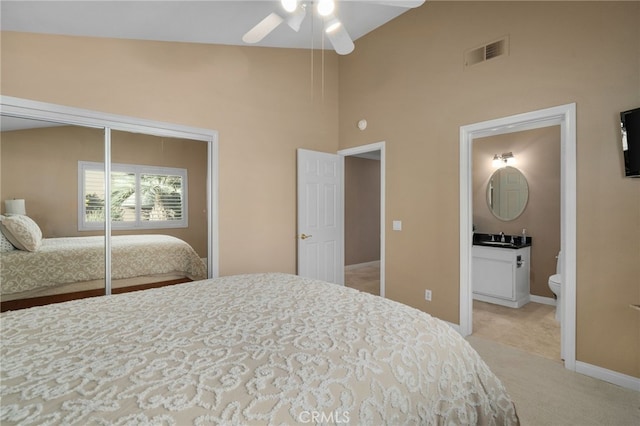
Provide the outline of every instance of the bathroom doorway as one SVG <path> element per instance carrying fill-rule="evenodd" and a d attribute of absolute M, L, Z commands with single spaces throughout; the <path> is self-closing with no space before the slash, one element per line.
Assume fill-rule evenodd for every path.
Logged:
<path fill-rule="evenodd" d="M 576 105 L 573 103 L 463 126 L 460 130 L 460 333 L 465 336 L 473 333 L 473 302 L 471 284 L 473 201 L 472 170 L 472 147 L 475 140 L 486 136 L 505 134 L 513 132 L 559 125 L 561 136 L 560 157 L 561 171 L 560 244 L 563 255 L 562 261 L 563 283 L 561 290 L 562 309 L 561 328 L 561 354 L 566 369 L 575 370 L 576 366 L 575 354 L 576 316 L 576 124 Z"/>
<path fill-rule="evenodd" d="M 384 297 L 384 182 L 385 142 L 380 142 L 359 147 L 339 151 L 338 154 L 345 156 L 345 177 L 344 181 L 345 209 L 345 229 L 344 233 L 345 251 L 345 286 L 353 288 Z"/>
<path fill-rule="evenodd" d="M 473 140 L 472 151 L 473 227 L 476 234 L 504 235 L 519 238 L 524 232 L 534 242 L 530 247 L 530 261 L 520 267 L 526 268 L 529 284 L 527 294 L 520 300 L 525 305 L 518 308 L 501 305 L 501 300 L 487 299 L 481 295 L 473 297 L 473 333 L 478 336 L 526 351 L 559 362 L 561 358 L 560 347 L 560 323 L 555 320 L 555 297 L 548 285 L 548 277 L 556 273 L 556 256 L 560 248 L 561 165 L 560 160 L 561 130 L 559 125 L 551 126 L 477 138 Z M 493 162 L 494 157 L 509 157 L 509 168 L 504 161 Z M 472 270 L 472 275 L 488 272 Z"/>

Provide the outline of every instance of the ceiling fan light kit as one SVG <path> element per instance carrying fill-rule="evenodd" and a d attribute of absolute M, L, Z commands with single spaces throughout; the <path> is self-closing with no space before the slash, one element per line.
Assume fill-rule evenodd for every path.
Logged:
<path fill-rule="evenodd" d="M 282 22 L 286 22 L 289 27 L 298 33 L 307 13 L 307 8 L 311 6 L 310 10 L 318 14 L 323 20 L 325 34 L 337 54 L 346 55 L 352 52 L 355 46 L 351 37 L 342 23 L 335 15 L 336 5 L 335 0 L 315 0 L 311 1 L 289 0 L 279 0 L 283 10 L 287 15 L 286 19 L 274 11 L 248 31 L 242 38 L 245 43 L 254 44 L 259 42 L 277 28 Z M 369 3 L 407 8 L 413 8 L 422 5 L 425 0 L 368 0 Z"/>
<path fill-rule="evenodd" d="M 287 21 L 288 26 L 296 32 L 299 32 L 301 25 L 303 21 L 306 16 L 306 5 L 301 5 L 301 7 L 295 9 L 291 14 Z"/>
<path fill-rule="evenodd" d="M 286 12 L 290 12 L 290 13 L 295 11 L 297 7 L 297 0 L 281 0 L 281 3 Z"/>
<path fill-rule="evenodd" d="M 334 0 L 319 0 L 317 6 L 317 10 L 319 15 L 325 17 L 326 17 L 332 14 L 335 8 L 335 5 Z"/>

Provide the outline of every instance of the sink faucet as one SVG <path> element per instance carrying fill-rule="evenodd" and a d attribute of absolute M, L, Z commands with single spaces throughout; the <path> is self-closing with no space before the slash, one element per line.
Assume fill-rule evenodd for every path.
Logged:
<path fill-rule="evenodd" d="M 505 242 L 505 236 L 503 232 L 500 232 L 500 242 Z"/>

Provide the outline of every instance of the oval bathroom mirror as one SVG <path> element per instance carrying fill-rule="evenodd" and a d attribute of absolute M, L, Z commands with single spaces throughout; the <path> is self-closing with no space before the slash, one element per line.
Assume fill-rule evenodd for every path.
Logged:
<path fill-rule="evenodd" d="M 487 201 L 489 208 L 495 217 L 501 220 L 506 221 L 514 220 L 522 214 L 527 204 L 529 191 L 527 181 L 523 174 L 517 169 L 511 166 L 507 166 L 496 170 L 491 177 L 487 186 Z"/>

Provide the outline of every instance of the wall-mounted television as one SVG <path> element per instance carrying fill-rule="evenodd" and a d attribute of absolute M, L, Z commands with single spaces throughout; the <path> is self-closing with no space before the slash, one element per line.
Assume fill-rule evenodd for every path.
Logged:
<path fill-rule="evenodd" d="M 621 121 L 622 143 L 622 147 L 624 159 L 625 177 L 631 177 L 640 178 L 640 108 L 625 111 L 620 113 Z"/>

